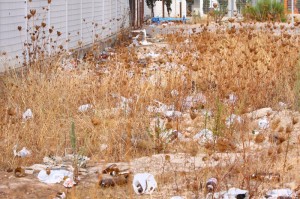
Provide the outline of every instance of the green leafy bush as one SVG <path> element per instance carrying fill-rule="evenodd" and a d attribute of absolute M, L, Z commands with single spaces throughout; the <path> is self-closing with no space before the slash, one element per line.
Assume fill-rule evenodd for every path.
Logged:
<path fill-rule="evenodd" d="M 284 12 L 284 7 L 283 3 L 278 2 L 275 0 L 259 0 L 255 6 L 252 6 L 248 4 L 245 7 L 243 11 L 243 14 L 246 19 L 261 21 L 282 21 L 282 22 L 286 21 L 286 16 Z"/>

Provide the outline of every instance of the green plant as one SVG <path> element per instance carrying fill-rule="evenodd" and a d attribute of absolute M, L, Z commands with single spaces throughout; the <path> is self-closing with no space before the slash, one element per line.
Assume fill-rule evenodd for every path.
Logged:
<path fill-rule="evenodd" d="M 242 12 L 245 18 L 247 19 L 261 21 L 279 21 L 283 22 L 286 21 L 286 16 L 284 12 L 284 4 L 273 0 L 259 0 L 255 6 L 252 6 L 248 4 L 245 7 Z"/>

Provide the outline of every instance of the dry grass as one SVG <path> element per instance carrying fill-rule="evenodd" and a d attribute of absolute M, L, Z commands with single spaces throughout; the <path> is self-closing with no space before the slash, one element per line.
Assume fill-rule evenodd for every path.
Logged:
<path fill-rule="evenodd" d="M 79 152 L 90 157 L 95 161 L 104 160 L 111 162 L 122 161 L 129 161 L 133 158 L 165 152 L 185 152 L 194 156 L 198 153 L 206 153 L 209 160 L 218 152 L 238 152 L 240 156 L 239 161 L 228 163 L 226 167 L 218 167 L 206 169 L 202 173 L 196 169 L 187 174 L 165 174 L 160 176 L 158 181 L 184 182 L 181 188 L 171 188 L 171 190 L 187 190 L 196 195 L 203 191 L 196 182 L 205 183 L 205 179 L 215 175 L 221 181 L 220 190 L 229 184 L 250 190 L 253 195 L 260 195 L 265 186 L 271 187 L 272 183 L 256 182 L 251 181 L 250 175 L 257 171 L 269 171 L 283 173 L 280 182 L 289 182 L 294 176 L 296 169 L 281 171 L 286 151 L 293 155 L 286 165 L 292 165 L 299 160 L 299 147 L 289 147 L 287 142 L 256 151 L 245 145 L 252 140 L 259 144 L 264 142 L 267 138 L 262 136 L 252 136 L 248 122 L 228 128 L 224 125 L 226 117 L 232 113 L 241 114 L 266 106 L 275 107 L 280 100 L 291 105 L 295 104 L 296 95 L 294 91 L 297 79 L 296 73 L 300 47 L 298 36 L 290 36 L 284 31 L 280 36 L 276 36 L 268 31 L 260 32 L 247 28 L 236 29 L 232 28 L 225 31 L 207 32 L 203 26 L 204 32 L 190 35 L 174 34 L 165 36 L 168 45 L 159 45 L 155 48 L 149 47 L 127 48 L 125 42 L 115 48 L 115 53 L 104 62 L 98 62 L 98 55 L 90 54 L 90 58 L 79 64 L 78 68 L 68 71 L 62 70 L 60 61 L 44 62 L 42 66 L 34 62 L 30 69 L 23 73 L 12 72 L 1 77 L 0 90 L 1 95 L 0 124 L 1 151 L 0 164 L 1 168 L 13 168 L 17 161 L 13 158 L 12 147 L 16 144 L 28 147 L 33 153 L 33 157 L 23 164 L 40 163 L 45 155 L 63 155 L 65 148 L 70 148 L 70 130 L 72 121 L 74 121 Z M 168 123 L 167 128 L 185 132 L 188 127 L 193 127 L 188 133 L 192 135 L 204 128 L 211 128 L 219 138 L 217 142 L 201 146 L 183 143 L 165 143 L 151 133 L 159 133 L 161 129 L 153 130 L 150 124 L 156 115 L 147 111 L 147 106 L 153 104 L 155 99 L 168 105 L 173 104 L 177 110 L 188 113 L 188 117 L 178 119 L 164 118 Z M 183 106 L 184 99 L 188 96 L 200 92 L 206 96 L 208 103 L 194 105 L 191 110 L 185 110 Z M 22 122 L 22 113 L 28 108 L 32 109 L 35 118 Z M 158 58 L 141 58 L 141 55 L 155 50 L 163 55 Z M 78 107 L 83 104 L 92 104 L 93 108 L 85 113 L 78 113 Z M 208 119 L 199 113 L 204 108 L 214 111 L 214 117 Z M 225 102 L 232 93 L 239 98 L 234 106 Z M 124 107 L 120 108 L 121 95 L 132 100 Z M 163 69 L 153 71 L 147 70 L 151 66 L 159 66 Z M 271 125 L 272 130 L 278 128 L 280 122 L 276 121 Z M 170 92 L 176 88 L 179 96 L 173 97 Z M 109 147 L 105 150 L 100 150 L 104 143 Z M 173 64 L 174 68 L 169 70 L 165 69 Z M 292 128 L 288 126 L 287 132 L 291 132 Z M 184 71 L 178 66 L 185 66 Z M 104 194 L 111 194 L 108 189 Z M 41 72 L 40 68 L 48 68 Z M 293 122 L 299 120 L 293 117 Z M 133 145 L 132 139 L 137 140 Z M 184 175 L 193 175 L 188 178 Z"/>

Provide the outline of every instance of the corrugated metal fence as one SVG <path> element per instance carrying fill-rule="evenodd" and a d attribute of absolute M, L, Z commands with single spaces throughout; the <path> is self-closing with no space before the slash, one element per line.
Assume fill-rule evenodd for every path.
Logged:
<path fill-rule="evenodd" d="M 103 39 L 115 34 L 123 27 L 129 26 L 129 0 L 42 0 L 0 0 L 0 53 L 10 57 L 20 56 L 24 49 L 24 44 L 30 35 L 29 34 L 36 25 L 40 26 L 42 22 L 46 23 L 45 31 L 49 36 L 49 41 L 55 41 L 55 45 L 63 45 L 65 49 L 71 49 L 79 47 L 77 43 L 81 42 L 81 46 L 92 44 L 96 39 Z M 30 12 L 30 10 L 36 10 L 36 14 L 29 19 L 26 17 Z M 51 35 L 48 33 L 49 29 L 53 29 L 54 34 Z M 61 35 L 57 36 L 57 31 L 61 33 Z M 49 42 L 49 52 L 51 49 L 50 42 Z M 22 29 L 18 30 L 19 25 Z"/>

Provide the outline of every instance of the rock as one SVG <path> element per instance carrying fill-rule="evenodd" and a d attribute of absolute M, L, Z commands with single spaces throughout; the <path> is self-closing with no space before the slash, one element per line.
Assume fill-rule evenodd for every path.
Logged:
<path fill-rule="evenodd" d="M 248 113 L 247 112 L 247 117 L 251 118 L 252 119 L 256 119 L 261 118 L 267 116 L 268 116 L 272 113 L 272 109 L 269 107 L 267 108 L 265 108 L 259 109 L 255 111 Z"/>
<path fill-rule="evenodd" d="M 213 132 L 208 129 L 203 129 L 194 136 L 193 139 L 194 140 L 198 141 L 199 144 L 202 144 L 207 142 L 211 142 L 215 139 L 214 138 Z"/>
<path fill-rule="evenodd" d="M 265 129 L 269 128 L 269 121 L 267 117 L 264 117 L 258 120 L 258 125 L 260 129 Z"/>

